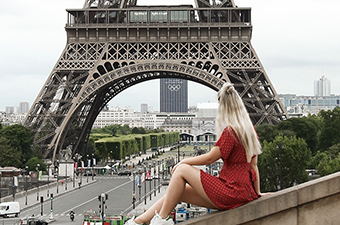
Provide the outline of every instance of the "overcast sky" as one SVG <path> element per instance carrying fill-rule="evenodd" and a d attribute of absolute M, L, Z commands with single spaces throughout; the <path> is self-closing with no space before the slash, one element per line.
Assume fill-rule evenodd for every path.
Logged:
<path fill-rule="evenodd" d="M 322 1 L 312 0 L 287 0 L 283 1 L 265 0 L 235 0 L 237 7 L 251 7 L 253 29 L 252 44 L 277 92 L 281 94 L 314 95 L 314 80 L 318 80 L 323 74 L 331 81 L 331 94 L 340 95 L 340 27 L 338 21 L 340 5 L 340 0 L 326 0 Z M 1 1 L 0 18 L 0 111 L 4 110 L 6 106 L 18 106 L 20 102 L 28 102 L 31 106 L 60 56 L 66 44 L 66 33 L 64 29 L 66 21 L 66 9 L 83 8 L 84 0 L 17 0 L 15 1 Z M 159 110 L 159 79 L 135 85 L 121 93 L 111 101 L 109 105 L 131 106 L 139 111 L 141 103 L 146 103 Z M 202 102 L 216 101 L 216 92 L 199 84 L 189 83 L 189 105 L 195 105 Z M 193 1 L 166 0 L 161 3 L 168 5 L 175 4 L 193 4 Z M 159 1 L 139 0 L 138 5 L 156 5 Z"/>

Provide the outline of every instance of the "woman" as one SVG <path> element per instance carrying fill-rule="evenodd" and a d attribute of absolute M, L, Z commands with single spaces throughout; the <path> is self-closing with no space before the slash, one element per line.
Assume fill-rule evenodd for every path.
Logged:
<path fill-rule="evenodd" d="M 172 173 L 172 177 L 166 195 L 159 200 L 149 209 L 137 218 L 133 217 L 124 224 L 135 225 L 151 222 L 150 225 L 170 225 L 174 224 L 169 215 L 176 206 L 179 201 L 181 201 L 199 206 L 220 210 L 231 209 L 247 203 L 260 197 L 261 195 L 260 191 L 259 174 L 257 166 L 257 160 L 258 156 L 261 152 L 261 147 L 256 133 L 242 100 L 231 83 L 225 83 L 218 93 L 218 97 L 219 105 L 218 110 L 216 131 L 219 139 L 209 153 L 197 157 L 184 159 L 173 168 Z M 192 166 L 195 165 L 208 165 L 220 159 L 223 159 L 223 166 L 220 172 L 219 177 L 215 177 Z"/>

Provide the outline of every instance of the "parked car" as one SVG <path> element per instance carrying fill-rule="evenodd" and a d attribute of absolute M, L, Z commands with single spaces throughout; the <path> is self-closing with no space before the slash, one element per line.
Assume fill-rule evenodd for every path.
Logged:
<path fill-rule="evenodd" d="M 125 175 L 131 176 L 131 171 L 125 170 L 127 171 L 122 171 L 118 172 L 119 177 L 120 176 L 125 176 L 123 175 L 127 176 Z"/>
<path fill-rule="evenodd" d="M 34 216 L 29 216 L 31 217 L 27 217 L 20 220 L 19 223 L 16 223 L 16 225 L 18 224 L 22 225 L 48 225 L 48 222 L 38 217 Z"/>
<path fill-rule="evenodd" d="M 13 215 L 17 218 L 20 213 L 20 206 L 18 202 L 2 202 L 4 203 L 0 203 L 0 216 L 3 216 L 5 218 L 11 215 Z"/>

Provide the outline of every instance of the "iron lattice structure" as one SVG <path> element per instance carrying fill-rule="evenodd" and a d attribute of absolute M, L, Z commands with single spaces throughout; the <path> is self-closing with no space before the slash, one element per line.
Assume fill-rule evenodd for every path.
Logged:
<path fill-rule="evenodd" d="M 40 147 L 45 158 L 50 157 L 54 160 L 57 152 L 71 146 L 73 153 L 82 151 L 85 147 L 92 125 L 100 111 L 114 97 L 127 88 L 144 81 L 162 78 L 178 78 L 190 80 L 207 86 L 217 91 L 227 81 L 232 82 L 242 98 L 255 126 L 264 122 L 275 124 L 288 117 L 279 98 L 250 42 L 252 31 L 250 8 L 237 8 L 232 0 L 226 0 L 221 2 L 201 0 L 196 0 L 196 9 L 190 5 L 172 6 L 136 6 L 136 0 L 113 1 L 109 0 L 86 0 L 83 9 L 67 10 L 68 20 L 66 25 L 67 39 L 66 47 L 32 106 L 25 121 L 25 125 L 35 131 L 34 142 L 35 147 Z"/>

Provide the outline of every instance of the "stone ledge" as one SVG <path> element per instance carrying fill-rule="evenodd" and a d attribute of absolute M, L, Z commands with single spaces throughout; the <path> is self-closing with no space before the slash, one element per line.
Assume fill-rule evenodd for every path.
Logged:
<path fill-rule="evenodd" d="M 187 225 L 191 224 L 200 225 L 217 224 L 232 225 L 236 224 L 251 225 L 265 224 L 290 225 L 335 224 L 340 224 L 340 216 L 338 219 L 338 213 L 340 209 L 340 172 L 333 174 L 280 191 L 264 197 L 232 210 L 215 212 L 198 218 L 191 219 L 180 224 Z M 316 214 L 317 211 L 321 213 Z"/>

